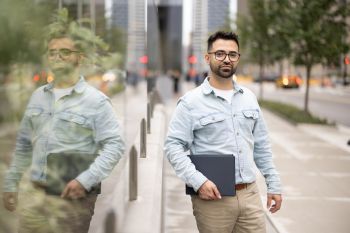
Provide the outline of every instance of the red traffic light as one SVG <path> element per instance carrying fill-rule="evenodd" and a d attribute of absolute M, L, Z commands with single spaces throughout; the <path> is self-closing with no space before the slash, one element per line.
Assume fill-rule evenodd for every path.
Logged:
<path fill-rule="evenodd" d="M 143 56 L 139 58 L 140 63 L 145 64 L 149 63 L 148 62 L 148 56 L 146 55 Z"/>
<path fill-rule="evenodd" d="M 189 55 L 188 61 L 190 64 L 194 64 L 197 63 L 197 57 L 195 55 L 191 55 L 190 57 Z"/>
<path fill-rule="evenodd" d="M 37 74 L 36 73 L 33 77 L 33 81 L 36 82 L 38 82 L 40 80 L 40 76 Z"/>
<path fill-rule="evenodd" d="M 350 63 L 350 59 L 348 55 L 346 55 L 344 59 L 344 64 L 349 65 Z"/>

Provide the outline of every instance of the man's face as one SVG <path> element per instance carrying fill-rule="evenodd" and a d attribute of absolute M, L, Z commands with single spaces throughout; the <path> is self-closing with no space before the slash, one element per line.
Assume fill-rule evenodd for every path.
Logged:
<path fill-rule="evenodd" d="M 48 63 L 51 70 L 54 74 L 68 74 L 74 70 L 79 64 L 81 57 L 80 53 L 77 50 L 74 45 L 74 42 L 69 38 L 55 38 L 50 41 L 48 45 L 48 49 L 47 53 Z"/>
<path fill-rule="evenodd" d="M 219 39 L 213 42 L 211 50 L 204 56 L 206 60 L 209 65 L 212 72 L 216 76 L 220 78 L 232 78 L 233 74 L 235 74 L 239 60 L 239 53 L 238 46 L 236 42 L 232 40 L 227 40 Z"/>

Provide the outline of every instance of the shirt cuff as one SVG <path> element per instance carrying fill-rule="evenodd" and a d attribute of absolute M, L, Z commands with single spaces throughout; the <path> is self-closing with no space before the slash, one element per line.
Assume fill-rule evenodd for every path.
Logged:
<path fill-rule="evenodd" d="M 96 177 L 89 171 L 85 171 L 79 175 L 76 179 L 86 190 L 88 192 L 90 191 L 92 187 L 93 187 L 99 183 L 96 179 Z"/>
<path fill-rule="evenodd" d="M 7 179 L 4 180 L 3 188 L 3 192 L 18 192 L 18 184 L 17 180 Z"/>
<path fill-rule="evenodd" d="M 282 194 L 282 190 L 281 183 L 279 182 L 271 182 L 267 183 L 267 193 L 272 194 Z"/>
<path fill-rule="evenodd" d="M 209 179 L 205 177 L 201 172 L 197 171 L 196 171 L 194 175 L 190 178 L 188 182 L 190 186 L 192 186 L 195 192 L 197 192 L 200 187 Z"/>

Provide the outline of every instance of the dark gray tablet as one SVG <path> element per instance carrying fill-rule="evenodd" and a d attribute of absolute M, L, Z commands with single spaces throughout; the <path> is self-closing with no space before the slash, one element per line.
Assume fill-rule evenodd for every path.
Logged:
<path fill-rule="evenodd" d="M 217 155 L 189 155 L 189 157 L 196 168 L 199 171 L 216 185 L 222 197 L 223 196 L 236 196 L 235 185 L 235 158 L 232 154 L 228 155 L 219 154 Z M 193 188 L 186 185 L 186 194 L 193 195 L 197 195 Z"/>

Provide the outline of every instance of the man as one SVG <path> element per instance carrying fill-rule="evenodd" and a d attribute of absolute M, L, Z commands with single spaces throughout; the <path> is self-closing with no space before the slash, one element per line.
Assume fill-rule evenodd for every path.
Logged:
<path fill-rule="evenodd" d="M 235 73 L 240 56 L 238 39 L 237 35 L 231 32 L 223 32 L 219 31 L 209 37 L 208 42 L 208 50 L 205 59 L 211 70 L 202 85 L 184 95 L 179 101 L 170 124 L 165 146 L 165 153 L 178 176 L 196 191 L 198 191 L 198 196 L 191 196 L 194 214 L 199 232 L 204 233 L 258 233 L 266 232 L 264 213 L 256 183 L 254 162 L 266 179 L 267 187 L 267 208 L 273 213 L 279 210 L 281 205 L 281 186 L 279 177 L 274 167 L 267 131 L 260 108 L 254 95 L 251 91 L 238 85 L 233 81 L 232 77 Z M 235 172 L 236 186 L 236 196 L 222 196 L 214 183 L 206 178 L 202 173 L 197 170 L 187 155 L 189 150 L 192 155 L 201 154 L 232 154 L 235 158 Z"/>
<path fill-rule="evenodd" d="M 77 42 L 76 30 L 74 37 L 67 26 L 63 32 L 52 34 L 48 42 L 47 58 L 49 67 L 54 76 L 54 81 L 37 89 L 31 96 L 19 129 L 14 157 L 6 176 L 3 197 L 4 206 L 10 211 L 15 211 L 18 200 L 18 185 L 23 173 L 31 164 L 31 182 L 34 188 L 30 190 L 23 199 L 23 207 L 20 211 L 20 221 L 19 232 L 76 232 L 88 232 L 89 224 L 93 214 L 95 202 L 99 192 L 100 182 L 107 177 L 124 153 L 124 143 L 121 137 L 121 132 L 109 98 L 86 83 L 83 77 L 79 77 L 81 60 L 85 58 L 80 46 L 84 38 Z M 60 183 L 48 183 L 49 177 L 64 177 L 69 178 L 57 194 L 56 190 Z M 78 172 L 75 176 L 70 177 L 74 172 Z M 51 170 L 56 166 L 57 170 Z"/>

